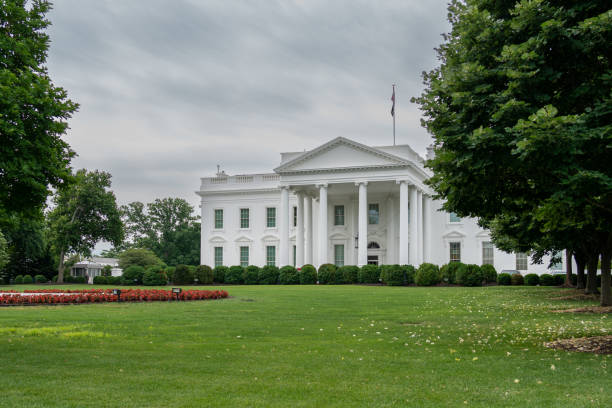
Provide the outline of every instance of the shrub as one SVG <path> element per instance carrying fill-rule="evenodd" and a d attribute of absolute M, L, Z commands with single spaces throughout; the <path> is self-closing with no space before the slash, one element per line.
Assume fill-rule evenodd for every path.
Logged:
<path fill-rule="evenodd" d="M 213 281 L 217 283 L 224 283 L 225 281 L 225 276 L 229 268 L 225 266 L 218 266 L 214 268 L 213 273 Z"/>
<path fill-rule="evenodd" d="M 212 268 L 206 265 L 198 265 L 200 266 L 196 267 L 195 276 L 200 284 L 204 284 L 209 285 L 213 283 L 214 275 Z"/>
<path fill-rule="evenodd" d="M 244 284 L 251 285 L 260 283 L 259 282 L 259 274 L 260 268 L 254 265 L 250 265 L 245 268 L 244 267 L 243 276 L 243 280 Z"/>
<path fill-rule="evenodd" d="M 173 284 L 193 284 L 194 278 L 192 270 L 186 265 L 177 265 L 174 272 L 173 277 Z"/>
<path fill-rule="evenodd" d="M 402 270 L 404 271 L 406 282 L 407 285 L 414 284 L 415 282 L 416 269 L 414 266 L 410 265 L 401 265 Z"/>
<path fill-rule="evenodd" d="M 497 283 L 500 285 L 511 285 L 511 275 L 507 273 L 500 273 L 497 277 Z"/>
<path fill-rule="evenodd" d="M 554 285 L 559 286 L 564 285 L 565 281 L 565 275 L 564 275 L 556 274 L 558 275 L 553 275 L 552 274 L 553 278 Z"/>
<path fill-rule="evenodd" d="M 151 271 L 155 273 L 160 273 L 164 272 L 164 268 L 160 265 L 153 265 L 146 268 L 144 269 L 147 271 Z"/>
<path fill-rule="evenodd" d="M 122 278 L 122 283 L 125 285 L 129 285 L 142 284 L 143 275 L 145 271 L 143 267 L 138 265 L 132 265 L 127 268 L 123 271 Z"/>
<path fill-rule="evenodd" d="M 376 265 L 371 265 L 367 264 L 362 266 L 359 271 L 358 275 L 358 279 L 359 283 L 379 283 L 380 279 L 380 268 Z"/>
<path fill-rule="evenodd" d="M 33 283 L 33 279 L 31 275 L 27 274 L 23 276 L 23 283 L 26 284 L 31 284 Z"/>
<path fill-rule="evenodd" d="M 475 264 L 467 264 L 457 269 L 456 274 L 456 282 L 461 285 L 466 286 L 481 286 L 483 282 L 484 278 L 481 267 Z"/>
<path fill-rule="evenodd" d="M 318 274 L 318 280 L 320 284 L 335 284 L 339 283 L 337 277 L 336 270 L 337 272 L 337 268 L 335 265 L 327 263 L 329 264 L 323 264 L 319 267 Z"/>
<path fill-rule="evenodd" d="M 523 276 L 519 273 L 516 273 L 511 275 L 511 284 L 514 285 L 522 285 L 524 284 L 524 280 Z"/>
<path fill-rule="evenodd" d="M 493 265 L 487 264 L 485 264 L 480 267 L 483 275 L 483 278 L 486 283 L 493 283 L 497 281 L 497 273 Z"/>
<path fill-rule="evenodd" d="M 573 286 L 576 286 L 577 285 L 578 275 L 576 274 L 572 274 L 571 277 L 571 282 Z"/>
<path fill-rule="evenodd" d="M 430 263 L 424 263 L 419 266 L 416 272 L 415 277 L 415 283 L 419 286 L 432 286 L 437 284 L 441 282 L 441 275 L 438 266 Z"/>
<path fill-rule="evenodd" d="M 93 284 L 107 284 L 108 282 L 107 277 L 105 276 L 94 276 L 93 280 Z"/>
<path fill-rule="evenodd" d="M 75 281 L 74 282 L 74 277 L 70 275 L 66 275 L 68 276 L 64 276 L 63 281 L 66 283 L 74 283 Z"/>
<path fill-rule="evenodd" d="M 137 265 L 146 268 L 153 265 L 162 265 L 163 263 L 159 257 L 153 252 L 147 249 L 141 248 L 133 248 L 127 250 L 123 252 L 119 255 L 119 266 L 124 270 L 133 265 Z"/>
<path fill-rule="evenodd" d="M 112 277 L 107 277 L 107 280 L 108 284 L 115 285 L 120 285 L 122 282 L 122 277 L 120 276 L 110 276 Z"/>
<path fill-rule="evenodd" d="M 0 285 L 5 285 L 5 281 L 4 277 L 1 277 L 0 275 Z"/>
<path fill-rule="evenodd" d="M 550 274 L 543 274 L 539 276 L 539 281 L 542 286 L 554 286 L 556 285 L 555 280 L 555 278 Z M 561 276 L 563 275 L 558 275 Z"/>
<path fill-rule="evenodd" d="M 54 275 L 52 278 L 52 282 L 57 282 L 58 276 L 59 275 Z"/>
<path fill-rule="evenodd" d="M 345 265 L 340 267 L 339 267 L 336 273 L 343 283 L 349 284 L 353 284 L 358 282 L 359 267 L 352 265 Z"/>
<path fill-rule="evenodd" d="M 299 276 L 297 270 L 293 266 L 287 265 L 280 268 L 279 275 L 279 284 L 285 285 L 294 284 L 299 284 Z"/>
<path fill-rule="evenodd" d="M 456 284 L 456 275 L 457 269 L 461 268 L 464 264 L 460 262 L 452 262 L 442 266 L 440 270 L 442 280 L 449 284 Z"/>
<path fill-rule="evenodd" d="M 167 284 L 167 277 L 163 271 L 158 272 L 152 268 L 148 268 L 145 272 L 143 276 L 143 285 L 148 286 L 163 286 Z"/>
<path fill-rule="evenodd" d="M 380 276 L 383 283 L 389 286 L 400 286 L 406 284 L 405 271 L 400 265 L 394 264 L 396 265 L 381 265 L 381 272 Z"/>
<path fill-rule="evenodd" d="M 102 276 L 107 277 L 112 275 L 112 268 L 110 265 L 106 265 L 102 268 L 101 275 Z"/>
<path fill-rule="evenodd" d="M 317 270 L 312 264 L 306 264 L 302 266 L 299 272 L 299 278 L 300 284 L 316 284 L 318 279 L 317 274 Z"/>
<path fill-rule="evenodd" d="M 273 265 L 265 265 L 259 270 L 258 283 L 264 285 L 272 285 L 277 284 L 278 280 L 279 272 L 279 268 Z"/>
<path fill-rule="evenodd" d="M 243 267 L 237 265 L 235 266 L 231 266 L 227 271 L 225 275 L 225 283 L 232 284 L 239 284 L 243 283 Z"/>
<path fill-rule="evenodd" d="M 73 277 L 73 281 L 74 283 L 83 284 L 87 283 L 87 281 L 85 277 L 83 276 L 76 276 L 78 277 Z"/>
<path fill-rule="evenodd" d="M 174 274 L 176 267 L 172 266 L 169 266 L 164 269 L 166 275 L 169 282 L 173 282 L 174 276 Z"/>
<path fill-rule="evenodd" d="M 23 275 L 17 275 L 14 279 L 14 283 L 17 284 L 23 284 Z"/>
<path fill-rule="evenodd" d="M 535 286 L 539 284 L 539 277 L 538 275 L 534 273 L 530 273 L 530 274 L 525 275 L 524 280 L 524 284 L 531 286 Z"/>
<path fill-rule="evenodd" d="M 46 283 L 48 282 L 47 278 L 43 275 L 39 275 L 41 274 L 37 275 L 34 278 L 35 283 Z"/>

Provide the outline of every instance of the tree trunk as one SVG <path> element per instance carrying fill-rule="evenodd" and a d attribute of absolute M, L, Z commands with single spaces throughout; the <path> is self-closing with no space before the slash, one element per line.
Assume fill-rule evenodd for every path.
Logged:
<path fill-rule="evenodd" d="M 57 283 L 63 283 L 63 276 L 65 267 L 64 262 L 64 250 L 61 250 L 59 256 L 58 275 L 57 279 Z"/>
<path fill-rule="evenodd" d="M 585 294 L 600 294 L 597 285 L 597 268 L 599 259 L 599 255 L 598 250 L 596 254 L 592 254 L 588 257 L 587 264 L 587 279 L 585 291 Z"/>
<path fill-rule="evenodd" d="M 584 272 L 585 270 L 586 263 L 583 255 L 577 251 L 577 252 L 574 253 L 574 257 L 577 264 L 577 280 L 576 289 L 584 289 L 586 281 Z"/>
<path fill-rule="evenodd" d="M 612 279 L 610 269 L 611 260 L 612 256 L 612 252 L 608 246 L 602 251 L 601 268 L 601 297 L 600 301 L 602 306 L 612 306 Z"/>
<path fill-rule="evenodd" d="M 572 270 L 572 250 L 567 249 L 566 252 L 566 273 L 565 282 L 563 286 L 566 287 L 573 287 L 572 281 L 571 279 L 573 271 Z"/>

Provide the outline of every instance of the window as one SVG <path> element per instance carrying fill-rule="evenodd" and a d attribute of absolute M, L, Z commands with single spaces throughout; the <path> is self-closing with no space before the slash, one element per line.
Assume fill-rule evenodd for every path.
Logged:
<path fill-rule="evenodd" d="M 223 247 L 214 247 L 214 263 L 215 267 L 218 266 L 222 266 L 223 264 Z"/>
<path fill-rule="evenodd" d="M 270 266 L 275 266 L 276 260 L 276 247 L 274 246 L 266 246 L 266 264 Z"/>
<path fill-rule="evenodd" d="M 336 205 L 338 206 L 334 206 L 334 225 L 339 226 L 343 226 L 344 224 L 344 206 L 342 205 Z"/>
<path fill-rule="evenodd" d="M 450 242 L 450 262 L 461 262 L 461 246 L 460 242 Z"/>
<path fill-rule="evenodd" d="M 379 204 L 375 203 L 377 204 L 369 204 L 368 211 L 368 224 L 378 224 L 379 222 Z"/>
<path fill-rule="evenodd" d="M 241 209 L 240 210 L 240 228 L 245 229 L 249 228 L 249 209 L 247 208 L 243 208 Z"/>
<path fill-rule="evenodd" d="M 297 227 L 297 208 L 295 205 L 293 208 L 293 226 L 296 227 Z"/>
<path fill-rule="evenodd" d="M 370 249 L 380 249 L 380 245 L 376 242 L 374 241 L 372 241 L 368 243 L 367 248 Z"/>
<path fill-rule="evenodd" d="M 344 245 L 334 245 L 334 262 L 336 266 L 344 266 Z"/>
<path fill-rule="evenodd" d="M 516 270 L 527 270 L 528 268 L 528 254 L 524 252 L 519 252 L 521 253 L 516 253 Z"/>
<path fill-rule="evenodd" d="M 494 265 L 494 247 L 492 243 L 490 242 L 483 242 L 482 245 L 482 263 L 483 265 L 487 264 Z"/>
<path fill-rule="evenodd" d="M 214 214 L 214 223 L 215 229 L 222 229 L 223 227 L 223 209 L 215 209 Z"/>
<path fill-rule="evenodd" d="M 293 266 L 296 267 L 297 261 L 297 254 L 296 247 L 297 249 L 296 245 L 293 245 Z"/>
<path fill-rule="evenodd" d="M 453 212 L 452 211 L 449 215 L 449 222 L 452 223 L 457 223 L 461 222 L 461 218 L 457 216 L 457 214 Z"/>
<path fill-rule="evenodd" d="M 276 226 L 276 207 L 266 208 L 266 220 L 267 218 L 266 224 L 268 228 L 275 228 Z"/>
<path fill-rule="evenodd" d="M 240 249 L 240 266 L 245 267 L 249 266 L 249 247 L 247 246 L 241 246 Z"/>

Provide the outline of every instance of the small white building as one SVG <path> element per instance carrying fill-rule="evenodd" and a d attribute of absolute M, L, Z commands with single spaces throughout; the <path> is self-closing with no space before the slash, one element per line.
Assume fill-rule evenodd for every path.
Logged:
<path fill-rule="evenodd" d="M 82 276 L 86 278 L 89 284 L 93 284 L 93 277 L 102 275 L 102 269 L 107 265 L 111 267 L 111 276 L 122 276 L 122 270 L 119 266 L 117 258 L 91 257 L 75 263 L 71 268 L 70 274 L 74 277 Z"/>
<path fill-rule="evenodd" d="M 544 273 L 565 269 L 561 263 L 548 270 L 548 263 L 533 265 L 526 254 L 507 254 L 493 247 L 488 231 L 481 229 L 473 219 L 463 219 L 440 210 L 441 203 L 431 198 L 433 192 L 423 181 L 431 176 L 421 157 L 407 145 L 372 147 L 341 137 L 309 151 L 281 153 L 280 165 L 270 173 L 228 176 L 224 173 L 202 179 L 198 194 L 201 198 L 201 263 L 212 266 L 225 265 L 293 265 L 333 263 L 337 265 L 390 264 L 411 264 L 415 266 L 428 262 L 440 265 L 453 261 L 479 264 L 492 263 L 498 272 L 504 270 L 525 273 Z"/>

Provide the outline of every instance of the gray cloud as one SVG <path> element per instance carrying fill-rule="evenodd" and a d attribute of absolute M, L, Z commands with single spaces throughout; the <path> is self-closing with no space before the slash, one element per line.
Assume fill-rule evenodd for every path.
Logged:
<path fill-rule="evenodd" d="M 407 143 L 422 153 L 431 140 L 419 123 L 419 110 L 408 100 L 422 91 L 420 73 L 437 65 L 433 48 L 441 42 L 440 34 L 448 29 L 445 1 L 241 1 L 143 1 L 57 0 L 51 13 L 49 71 L 55 83 L 66 88 L 71 98 L 82 106 L 71 122 L 67 140 L 79 155 L 73 166 L 109 170 L 113 175 L 115 192 L 121 203 L 137 200 L 148 202 L 158 197 L 181 196 L 196 206 L 199 177 L 212 175 L 218 162 L 231 174 L 269 171 L 278 164 L 279 152 L 309 149 L 340 135 L 368 144 L 391 144 L 390 83 L 397 83 L 398 143 Z"/>

